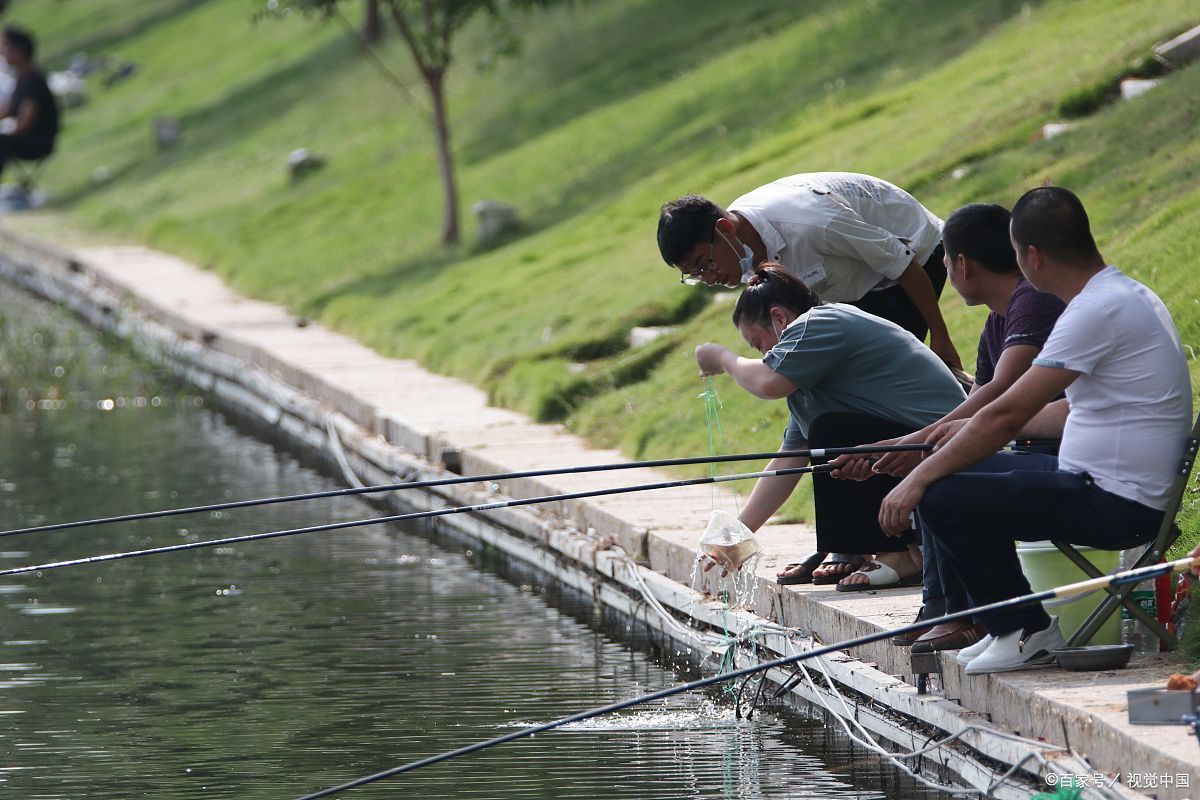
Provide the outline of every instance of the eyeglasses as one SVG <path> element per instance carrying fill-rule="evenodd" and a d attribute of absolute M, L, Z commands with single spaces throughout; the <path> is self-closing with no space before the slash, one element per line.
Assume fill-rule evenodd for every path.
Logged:
<path fill-rule="evenodd" d="M 713 234 L 710 237 L 710 247 L 706 258 L 701 261 L 699 265 L 694 266 L 690 269 L 681 268 L 682 274 L 680 280 L 681 284 L 692 286 L 704 284 L 704 282 L 701 277 L 706 272 L 715 267 L 714 254 L 714 250 L 716 230 L 714 226 Z"/>

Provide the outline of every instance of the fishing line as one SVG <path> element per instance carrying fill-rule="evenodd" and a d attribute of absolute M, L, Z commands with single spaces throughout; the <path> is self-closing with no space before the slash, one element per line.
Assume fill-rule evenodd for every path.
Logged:
<path fill-rule="evenodd" d="M 716 476 L 593 490 L 440 509 L 260 533 L 101 555 L 1 570 L 0 576 L 10 575 L 173 552 L 240 543 L 303 534 L 436 517 L 462 513 L 479 512 L 504 508 L 593 497 L 768 477 L 829 471 L 831 466 L 819 465 Z"/>
<path fill-rule="evenodd" d="M 118 523 L 299 501 L 483 482 L 608 471 L 756 460 L 766 460 L 788 457 L 834 457 L 838 455 L 931 450 L 933 446 L 926 444 L 905 445 L 867 445 L 855 447 L 833 448 L 693 457 L 624 462 L 511 472 L 376 485 L 323 491 L 303 494 L 252 499 L 57 523 L 0 531 L 0 537 Z"/>
<path fill-rule="evenodd" d="M 1186 558 L 1108 575 L 996 602 L 887 630 L 883 630 L 800 653 L 683 684 L 638 697 L 596 708 L 546 723 L 529 727 L 498 737 L 469 745 L 302 796 L 296 800 L 315 800 L 353 789 L 381 780 L 573 723 L 724 682 L 879 641 L 928 627 L 967 618 L 979 614 L 1026 605 L 1050 599 L 1081 594 L 1099 588 L 1132 584 L 1200 565 L 1200 557 Z"/>

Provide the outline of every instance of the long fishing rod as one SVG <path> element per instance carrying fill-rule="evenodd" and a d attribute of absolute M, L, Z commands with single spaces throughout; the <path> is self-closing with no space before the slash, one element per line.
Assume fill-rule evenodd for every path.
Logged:
<path fill-rule="evenodd" d="M 527 727 L 499 737 L 476 743 L 380 772 L 297 798 L 297 800 L 316 800 L 366 785 L 371 783 L 566 725 L 709 686 L 879 641 L 906 633 L 988 612 L 1083 594 L 1110 586 L 1130 584 L 1200 565 L 1200 557 L 1183 559 L 1121 572 L 968 609 L 820 647 L 798 654 L 781 658 L 691 682 L 576 714 L 543 724 Z"/>
<path fill-rule="evenodd" d="M 459 514 L 617 494 L 720 483 L 749 479 L 831 471 L 832 467 L 827 464 L 817 465 L 662 482 L 584 491 L 455 507 L 328 524 L 156 547 L 140 550 L 106 554 L 48 563 L 0 570 L 0 576 L 11 575 L 174 552 L 296 535 Z"/>
<path fill-rule="evenodd" d="M 842 455 L 910 451 L 929 451 L 933 446 L 928 444 L 883 445 L 814 449 L 625 462 L 512 472 L 357 487 L 286 496 L 260 498 L 91 519 L 57 523 L 0 531 L 0 537 L 101 525 L 289 502 L 472 483 L 593 472 L 795 457 L 824 458 Z"/>

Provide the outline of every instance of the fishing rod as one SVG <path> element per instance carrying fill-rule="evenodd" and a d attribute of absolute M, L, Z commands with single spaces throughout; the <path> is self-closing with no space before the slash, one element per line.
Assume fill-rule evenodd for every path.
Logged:
<path fill-rule="evenodd" d="M 339 497 L 462 484 L 592 472 L 796 457 L 822 458 L 856 454 L 931 450 L 933 445 L 920 443 L 904 445 L 874 445 L 696 457 L 625 462 L 523 471 L 387 484 L 324 491 L 286 496 L 260 498 L 91 519 L 57 523 L 0 531 L 0 537 L 159 518 L 173 516 L 324 498 Z"/>
<path fill-rule="evenodd" d="M 729 672 L 702 679 L 579 713 L 543 724 L 527 727 L 511 733 L 389 769 L 336 786 L 302 796 L 296 800 L 317 800 L 381 780 L 573 723 L 724 682 L 879 641 L 935 625 L 967 618 L 979 614 L 1055 599 L 1085 594 L 1105 587 L 1130 584 L 1194 567 L 1200 566 L 1200 557 L 1187 557 L 1175 561 L 1134 569 L 988 604 L 927 620 L 923 620 L 890 630 L 884 630 Z"/>
<path fill-rule="evenodd" d="M 794 475 L 831 471 L 832 467 L 827 464 L 786 468 L 750 473 L 742 473 L 567 493 L 416 512 L 373 518 L 259 533 L 100 555 L 1 570 L 0 576 L 4 576 L 174 552 L 305 534 L 459 514 L 617 494 L 711 484 L 767 477 Z"/>

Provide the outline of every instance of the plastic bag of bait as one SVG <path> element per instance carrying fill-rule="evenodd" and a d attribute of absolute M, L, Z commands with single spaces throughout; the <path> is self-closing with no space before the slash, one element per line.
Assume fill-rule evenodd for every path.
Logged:
<path fill-rule="evenodd" d="M 700 540 L 700 551 L 728 571 L 737 571 L 748 561 L 760 552 L 760 548 L 751 531 L 739 520 L 723 510 L 713 510 L 706 530 Z"/>

